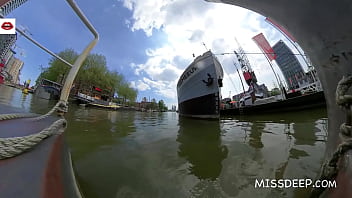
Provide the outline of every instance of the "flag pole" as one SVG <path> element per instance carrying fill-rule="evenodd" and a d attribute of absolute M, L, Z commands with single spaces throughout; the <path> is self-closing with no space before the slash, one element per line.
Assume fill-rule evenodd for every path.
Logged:
<path fill-rule="evenodd" d="M 283 95 L 283 91 L 282 89 L 283 89 L 281 81 L 279 81 L 278 76 L 275 71 L 273 67 L 272 63 L 266 55 L 265 56 L 265 57 L 267 60 L 272 70 L 277 81 L 278 85 L 280 88 L 281 94 L 284 99 L 286 99 L 286 97 L 287 96 Z"/>
<path fill-rule="evenodd" d="M 243 82 L 240 74 L 237 66 L 235 62 L 233 60 L 233 63 L 236 69 L 240 79 L 242 86 L 243 90 L 243 94 L 245 94 L 245 90 Z"/>

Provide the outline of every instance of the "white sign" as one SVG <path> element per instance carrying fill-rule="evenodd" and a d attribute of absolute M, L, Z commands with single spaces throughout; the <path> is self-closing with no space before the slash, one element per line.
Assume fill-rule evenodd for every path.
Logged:
<path fill-rule="evenodd" d="M 0 34 L 16 34 L 16 24 L 15 26 L 16 19 L 14 18 L 1 18 L 0 21 Z"/>

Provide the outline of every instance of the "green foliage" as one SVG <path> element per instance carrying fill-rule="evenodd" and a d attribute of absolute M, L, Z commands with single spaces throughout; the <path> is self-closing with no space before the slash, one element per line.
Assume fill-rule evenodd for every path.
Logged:
<path fill-rule="evenodd" d="M 87 57 L 87 58 L 80 69 L 78 73 L 75 81 L 81 89 L 91 89 L 92 85 L 100 88 L 104 90 L 107 90 L 108 85 L 106 84 L 107 80 L 107 76 L 109 72 L 106 65 L 106 61 L 104 55 L 92 54 Z"/>
<path fill-rule="evenodd" d="M 136 100 L 137 96 L 137 90 L 134 89 L 130 87 L 128 83 L 124 80 L 122 78 L 122 82 L 119 83 L 117 87 L 117 92 L 119 96 L 125 98 L 125 100 L 134 101 Z"/>
<path fill-rule="evenodd" d="M 71 67 L 67 65 L 60 60 L 53 57 L 49 61 L 49 63 L 50 67 L 46 68 L 42 68 L 42 70 L 43 70 L 38 79 L 42 79 L 43 78 L 62 84 L 70 68 Z M 67 49 L 57 54 L 61 57 L 69 62 L 69 63 L 73 64 L 78 55 L 73 49 Z M 38 80 L 36 81 L 38 84 Z"/>
<path fill-rule="evenodd" d="M 155 102 L 151 102 L 146 105 L 146 109 L 147 109 L 150 110 L 148 109 L 153 110 L 157 110 L 157 103 Z"/>
<path fill-rule="evenodd" d="M 279 88 L 273 88 L 270 92 L 271 97 L 272 96 L 279 95 L 281 94 L 281 92 Z"/>
<path fill-rule="evenodd" d="M 163 100 L 160 100 L 158 103 L 159 111 L 167 111 L 168 110 Z"/>
<path fill-rule="evenodd" d="M 137 95 L 137 90 L 130 87 L 128 82 L 125 79 L 123 75 L 115 71 L 109 71 L 107 65 L 106 59 L 104 55 L 96 54 L 90 54 L 84 62 L 78 73 L 74 82 L 78 90 L 91 90 L 93 86 L 101 88 L 103 90 L 111 96 L 115 93 L 124 98 L 124 103 L 128 102 L 135 102 Z M 61 61 L 55 58 L 51 58 L 49 62 L 49 67 L 45 68 L 42 68 L 42 71 L 38 78 L 36 82 L 39 83 L 40 79 L 44 78 L 63 84 L 66 77 L 69 71 L 70 67 Z M 77 59 L 78 55 L 73 49 L 66 49 L 58 54 L 58 55 L 72 64 Z"/>

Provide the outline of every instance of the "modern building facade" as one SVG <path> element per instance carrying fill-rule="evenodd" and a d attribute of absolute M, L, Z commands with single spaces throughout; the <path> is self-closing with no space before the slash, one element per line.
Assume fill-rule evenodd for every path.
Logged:
<path fill-rule="evenodd" d="M 294 89 L 299 88 L 301 83 L 299 82 L 305 81 L 306 77 L 306 75 L 300 63 L 289 47 L 281 40 L 280 39 L 273 47 L 273 49 L 276 55 L 276 61 L 284 76 L 289 89 Z"/>
<path fill-rule="evenodd" d="M 0 0 L 0 14 L 4 16 L 6 16 L 15 9 L 27 1 L 28 0 Z"/>
<path fill-rule="evenodd" d="M 14 44 L 16 40 L 16 35 L 12 34 L 0 34 L 0 84 L 1 84 L 7 79 L 9 75 L 5 72 L 4 67 L 12 56 L 13 54 L 11 48 Z"/>
<path fill-rule="evenodd" d="M 14 35 L 10 34 L 8 35 L 0 35 L 0 66 L 1 64 L 0 71 L 0 83 L 3 83 L 5 79 L 12 76 L 13 75 L 9 75 L 8 71 L 4 70 L 3 66 L 8 64 L 9 59 L 8 58 L 12 56 L 8 56 L 11 48 L 17 39 L 15 33 Z M 28 0 L 0 0 L 0 16 L 5 17 L 15 9 L 27 1 Z M 17 73 L 17 77 L 16 80 L 18 78 L 18 74 Z M 21 60 L 22 64 L 23 66 L 23 62 Z"/>
<path fill-rule="evenodd" d="M 0 34 L 0 61 L 5 64 L 5 62 L 9 59 L 5 60 L 5 58 L 8 54 L 11 49 L 11 48 L 15 43 L 17 38 L 16 34 Z"/>
<path fill-rule="evenodd" d="M 8 62 L 5 67 L 5 71 L 12 77 L 8 80 L 12 83 L 15 84 L 19 84 L 20 80 L 19 79 L 20 72 L 24 64 L 24 62 L 19 59 L 12 56 Z"/>
<path fill-rule="evenodd" d="M 3 58 L 3 62 L 5 66 L 11 58 L 15 53 L 10 47 L 10 51 L 9 49 L 8 51 Z"/>

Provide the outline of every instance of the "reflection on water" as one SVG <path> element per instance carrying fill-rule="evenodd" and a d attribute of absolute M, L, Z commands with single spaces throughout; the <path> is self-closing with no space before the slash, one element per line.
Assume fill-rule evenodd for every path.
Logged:
<path fill-rule="evenodd" d="M 194 120 L 185 118 L 179 120 L 179 125 L 180 127 L 176 141 L 180 142 L 178 154 L 181 157 L 186 159 L 190 164 L 189 171 L 200 179 L 209 179 L 214 180 L 219 177 L 222 169 L 222 162 L 227 156 L 228 151 L 225 145 L 221 145 L 221 140 L 220 136 L 221 134 L 219 122 L 215 121 Z"/>
<path fill-rule="evenodd" d="M 23 109 L 23 110 L 28 112 L 30 107 L 30 104 L 32 96 L 31 94 L 21 94 L 23 93 L 19 90 L 11 87 L 5 86 L 0 84 L 0 104 L 8 105 L 11 106 Z"/>
<path fill-rule="evenodd" d="M 227 118 L 222 120 L 224 133 L 223 141 L 229 150 L 228 158 L 224 162 L 221 180 L 224 181 L 223 188 L 227 194 L 236 197 L 307 197 L 310 189 L 255 189 L 254 186 L 255 179 L 267 178 L 270 179 L 303 178 L 309 178 L 314 179 L 318 173 L 324 152 L 327 135 L 327 126 L 326 111 L 318 109 L 309 111 L 275 115 L 256 116 L 240 117 L 239 119 Z M 243 144 L 234 144 L 235 142 Z"/>
<path fill-rule="evenodd" d="M 249 138 L 249 145 L 255 148 L 259 149 L 264 147 L 264 146 L 261 140 L 262 133 L 265 127 L 265 123 L 261 122 L 253 122 L 251 125 L 250 129 Z"/>
<path fill-rule="evenodd" d="M 324 153 L 327 134 L 327 126 L 326 111 L 321 109 L 293 113 L 256 116 L 224 117 L 219 122 L 201 120 L 179 119 L 178 114 L 172 112 L 158 113 L 122 111 L 111 111 L 70 105 L 69 111 L 65 116 L 68 121 L 68 127 L 65 134 L 67 141 L 70 146 L 76 173 L 79 183 L 86 198 L 145 197 L 258 197 L 307 197 L 309 189 L 278 189 L 254 188 L 255 179 L 308 178 L 314 179 L 318 173 Z M 32 95 L 22 95 L 21 90 L 0 86 L 0 103 L 18 107 L 30 112 L 45 113 L 56 103 L 36 98 Z"/>
<path fill-rule="evenodd" d="M 0 84 L 0 104 L 2 104 L 18 108 L 25 112 L 29 112 L 43 114 L 47 113 L 49 109 L 50 109 L 55 105 L 57 101 L 42 99 L 37 97 L 33 94 L 23 94 L 21 90 L 10 87 L 3 85 Z"/>

